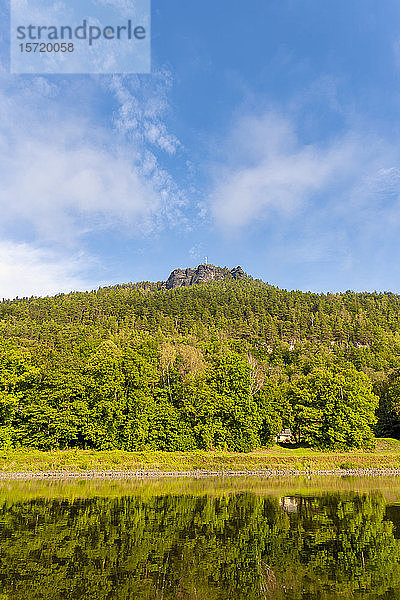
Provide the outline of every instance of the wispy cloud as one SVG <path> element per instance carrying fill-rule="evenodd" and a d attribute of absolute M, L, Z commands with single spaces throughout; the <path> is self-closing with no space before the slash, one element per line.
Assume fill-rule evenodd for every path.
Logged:
<path fill-rule="evenodd" d="M 135 17 L 137 12 L 137 2 L 134 0 L 95 0 L 95 3 L 100 6 L 111 7 L 115 9 L 124 17 Z M 150 2 L 150 0 L 147 1 Z"/>
<path fill-rule="evenodd" d="M 0 179 L 2 183 L 0 191 L 0 204 L 3 228 L 9 229 L 16 221 L 27 224 L 38 238 L 72 240 L 82 236 L 85 232 L 112 227 L 123 227 L 135 235 L 161 227 L 167 222 L 174 205 L 181 205 L 181 195 L 176 184 L 166 169 L 160 167 L 159 160 L 150 147 L 155 144 L 159 151 L 169 153 L 177 142 L 168 135 L 154 108 L 149 110 L 142 129 L 129 139 L 123 137 L 111 127 L 102 127 L 94 123 L 87 114 L 82 117 L 73 112 L 63 100 L 59 88 L 44 78 L 36 78 L 33 87 L 0 92 Z M 142 109 L 138 100 L 137 111 L 129 110 L 140 119 Z M 116 88 L 121 95 L 124 89 L 120 81 L 115 81 Z M 120 111 L 127 115 L 128 109 L 121 106 Z M 129 99 L 133 105 L 134 100 L 132 92 Z"/>
<path fill-rule="evenodd" d="M 28 79 L 20 77 L 10 78 L 0 70 L 0 233 L 3 243 L 11 244 L 29 240 L 39 252 L 41 247 L 51 247 L 60 257 L 67 248 L 75 252 L 85 251 L 87 237 L 106 230 L 122 232 L 128 239 L 152 234 L 185 222 L 183 211 L 185 195 L 163 162 L 178 151 L 180 144 L 176 137 L 168 132 L 164 119 L 168 106 L 168 90 L 171 83 L 168 74 L 158 76 L 156 88 L 148 88 L 139 77 L 116 77 L 112 80 L 86 77 L 84 87 L 79 80 L 65 81 L 61 78 L 32 77 Z M 112 105 L 112 109 L 100 115 L 98 111 L 99 96 Z"/>
<path fill-rule="evenodd" d="M 168 131 L 164 121 L 165 115 L 169 109 L 168 96 L 172 83 L 171 75 L 167 72 L 161 71 L 153 73 L 151 86 L 147 85 L 140 77 L 127 77 L 116 76 L 111 80 L 110 88 L 119 103 L 119 107 L 114 116 L 114 124 L 120 132 L 138 142 L 148 141 L 155 149 L 164 151 L 171 155 L 175 154 L 181 145 L 176 136 Z"/>
<path fill-rule="evenodd" d="M 115 76 L 108 87 L 114 95 L 118 104 L 118 109 L 114 112 L 113 122 L 116 129 L 135 151 L 135 160 L 143 176 L 151 182 L 160 199 L 162 214 L 170 226 L 174 226 L 187 223 L 183 210 L 187 203 L 186 193 L 163 164 L 165 157 L 175 157 L 179 151 L 183 150 L 182 144 L 176 136 L 169 131 L 165 123 L 169 108 L 168 96 L 172 85 L 171 75 L 165 71 L 153 72 L 151 86 L 143 78 Z"/>
<path fill-rule="evenodd" d="M 91 287 L 90 282 L 78 274 L 87 268 L 88 257 L 76 255 L 68 255 L 68 257 L 61 257 L 54 253 L 25 243 L 15 243 L 8 241 L 0 241 L 0 298 L 10 298 L 37 295 L 47 295 L 74 290 L 87 289 Z"/>
<path fill-rule="evenodd" d="M 388 183 L 387 178 L 382 178 L 382 173 L 391 173 L 396 161 L 396 150 L 391 144 L 372 135 L 350 130 L 326 141 L 306 144 L 299 139 L 294 122 L 275 113 L 268 113 L 260 117 L 249 117 L 238 120 L 226 144 L 226 160 L 215 166 L 214 186 L 210 198 L 211 211 L 218 224 L 225 228 L 242 228 L 256 222 L 265 222 L 272 219 L 292 219 L 303 210 L 319 211 L 322 205 L 325 212 L 331 210 L 337 214 L 352 202 L 358 203 L 371 187 L 373 181 L 379 181 L 387 195 Z M 391 194 L 400 192 L 400 180 L 390 177 Z"/>
<path fill-rule="evenodd" d="M 3 231 L 18 225 L 25 224 L 37 239 L 73 244 L 85 233 L 109 227 L 133 227 L 148 230 L 153 227 L 152 216 L 158 210 L 160 203 L 152 187 L 133 167 L 125 153 L 118 154 L 93 144 L 75 138 L 68 128 L 66 143 L 23 137 L 18 140 L 16 146 L 1 163 L 0 176 L 2 183 L 0 198 Z M 5 145 L 4 137 L 0 144 Z"/>

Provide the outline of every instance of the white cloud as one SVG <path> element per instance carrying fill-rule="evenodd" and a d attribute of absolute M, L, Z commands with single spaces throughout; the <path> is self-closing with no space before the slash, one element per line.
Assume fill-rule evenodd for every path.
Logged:
<path fill-rule="evenodd" d="M 138 11 L 137 2 L 134 0 L 97 0 L 98 5 L 107 7 L 111 7 L 117 10 L 122 16 L 127 17 L 135 17 Z"/>
<path fill-rule="evenodd" d="M 165 151 L 172 156 L 181 146 L 178 138 L 169 132 L 164 122 L 165 113 L 169 110 L 167 96 L 171 86 L 171 78 L 167 72 L 154 72 L 152 76 L 151 88 L 140 82 L 138 77 L 126 79 L 117 76 L 113 78 L 110 87 L 120 105 L 114 119 L 117 129 L 126 136 L 139 142 L 148 141 L 155 149 Z"/>
<path fill-rule="evenodd" d="M 163 119 L 168 106 L 167 92 L 163 91 L 170 83 L 167 75 L 157 78 L 160 101 L 152 97 L 158 90 L 148 90 L 137 77 L 115 78 L 110 91 L 109 79 L 88 77 L 72 79 L 37 77 L 8 77 L 0 65 L 0 244 L 15 244 L 20 254 L 25 247 L 25 258 L 33 247 L 32 263 L 23 259 L 21 270 L 22 291 L 12 283 L 12 268 L 7 269 L 7 264 L 14 265 L 18 255 L 9 252 L 2 257 L 3 287 L 1 296 L 36 293 L 41 294 L 77 286 L 81 287 L 77 261 L 71 260 L 71 267 L 67 269 L 68 259 L 54 259 L 54 264 L 46 259 L 49 248 L 55 257 L 64 256 L 66 247 L 73 254 L 84 252 L 90 237 L 91 251 L 94 258 L 98 253 L 108 263 L 95 233 L 109 231 L 111 238 L 117 232 L 129 238 L 153 235 L 165 228 L 186 222 L 182 213 L 185 199 L 169 170 L 160 166 L 163 158 L 175 153 L 180 143 L 168 131 Z M 128 126 L 123 114 L 129 119 L 138 118 L 137 129 Z M 45 272 L 48 266 L 48 276 L 29 277 L 29 273 Z M 115 118 L 113 122 L 110 102 L 114 104 Z M 18 246 L 20 240 L 29 242 L 30 246 Z M 102 102 L 107 102 L 107 108 L 102 107 Z M 124 104 L 125 92 L 128 104 Z"/>
<path fill-rule="evenodd" d="M 55 140 L 36 139 L 21 137 L 12 151 L 1 160 L 0 177 L 2 184 L 0 191 L 0 203 L 3 228 L 18 223 L 27 223 L 39 239 L 72 243 L 85 232 L 117 225 L 143 228 L 151 228 L 151 215 L 158 210 L 160 203 L 152 186 L 138 172 L 125 154 L 119 155 L 111 150 L 87 142 L 78 143 L 73 137 L 66 143 Z"/>
<path fill-rule="evenodd" d="M 333 197 L 338 207 L 343 198 L 347 206 L 353 197 L 358 196 L 357 189 L 366 187 L 369 178 L 373 178 L 384 169 L 395 164 L 395 151 L 390 145 L 374 137 L 350 131 L 325 143 L 302 144 L 297 135 L 295 124 L 271 112 L 261 118 L 250 117 L 243 119 L 237 123 L 226 145 L 226 161 L 215 167 L 214 186 L 210 197 L 211 211 L 218 223 L 225 228 L 240 228 L 257 221 L 280 217 L 292 217 L 312 202 L 318 211 L 318 203 L 322 202 L 326 209 Z"/>
<path fill-rule="evenodd" d="M 160 166 L 158 157 L 150 148 L 155 145 L 158 151 L 170 154 L 175 152 L 178 142 L 167 131 L 162 121 L 161 106 L 143 109 L 144 97 L 135 100 L 133 91 L 128 91 L 117 77 L 113 85 L 117 95 L 129 94 L 129 108 L 120 97 L 120 116 L 136 114 L 140 123 L 140 131 L 128 136 L 134 127 L 119 132 L 111 127 L 95 125 L 87 106 L 93 101 L 93 93 L 100 90 L 90 79 L 87 91 L 81 93 L 80 102 L 85 105 L 84 118 L 69 104 L 73 101 L 71 93 L 66 101 L 62 96 L 63 89 L 44 78 L 32 78 L 32 87 L 19 86 L 15 89 L 0 91 L 0 233 L 24 226 L 37 241 L 57 241 L 70 244 L 78 241 L 85 233 L 107 228 L 123 228 L 131 235 L 146 234 L 179 219 L 183 196 L 170 174 Z"/>
<path fill-rule="evenodd" d="M 25 243 L 14 243 L 10 241 L 0 241 L 0 298 L 13 298 L 17 296 L 21 297 L 35 295 L 49 295 L 61 292 L 92 288 L 91 284 L 83 278 L 76 275 L 87 266 L 87 257 L 81 257 L 73 255 L 60 257 L 53 253 Z"/>
<path fill-rule="evenodd" d="M 191 261 L 199 262 L 200 260 L 204 260 L 204 254 L 205 252 L 203 243 L 199 243 L 194 245 L 189 249 L 189 254 Z"/>
<path fill-rule="evenodd" d="M 118 109 L 114 115 L 114 125 L 119 132 L 137 151 L 136 160 L 141 166 L 141 172 L 147 179 L 151 180 L 154 187 L 159 191 L 160 205 L 159 216 L 170 226 L 174 227 L 178 225 L 187 227 L 187 220 L 183 213 L 183 209 L 187 204 L 186 194 L 167 169 L 161 166 L 161 157 L 166 154 L 173 157 L 183 148 L 177 137 L 170 132 L 165 124 L 166 115 L 169 110 L 168 96 L 172 83 L 170 73 L 163 71 L 152 73 L 151 84 L 143 78 L 115 76 L 108 87 L 114 95 L 119 105 Z"/>

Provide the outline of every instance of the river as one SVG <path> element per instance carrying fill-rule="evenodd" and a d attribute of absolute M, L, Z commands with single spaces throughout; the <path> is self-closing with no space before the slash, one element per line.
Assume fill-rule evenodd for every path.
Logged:
<path fill-rule="evenodd" d="M 351 599 L 400 599 L 400 478 L 343 478 L 263 479 L 251 478 L 155 481 L 2 482 L 0 488 L 0 600 L 168 600 Z"/>

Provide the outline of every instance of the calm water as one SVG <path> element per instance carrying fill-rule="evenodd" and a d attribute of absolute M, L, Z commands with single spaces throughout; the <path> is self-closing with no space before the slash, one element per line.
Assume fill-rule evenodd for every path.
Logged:
<path fill-rule="evenodd" d="M 254 480 L 193 482 L 42 484 L 3 483 L 0 489 L 0 600 L 60 599 L 111 600 L 148 599 L 190 599 L 213 600 L 375 598 L 400 599 L 400 484 L 399 480 L 365 481 L 355 480 L 271 482 Z"/>

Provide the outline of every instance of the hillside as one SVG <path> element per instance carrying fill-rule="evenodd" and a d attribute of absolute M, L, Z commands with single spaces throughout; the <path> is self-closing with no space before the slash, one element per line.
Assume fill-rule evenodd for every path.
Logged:
<path fill-rule="evenodd" d="M 291 427 L 298 440 L 319 447 L 364 447 L 372 443 L 371 430 L 396 437 L 400 431 L 398 416 L 400 404 L 400 296 L 390 293 L 346 293 L 318 294 L 282 290 L 246 275 L 240 267 L 230 270 L 203 264 L 196 270 L 174 270 L 167 282 L 126 284 L 87 292 L 78 292 L 52 297 L 9 300 L 0 303 L 0 391 L 2 423 L 0 437 L 3 446 L 34 446 L 42 449 L 71 447 L 173 450 L 225 448 L 239 451 L 270 444 L 279 427 Z"/>
<path fill-rule="evenodd" d="M 93 335 L 102 334 L 111 329 L 120 331 L 127 327 L 142 331 L 154 332 L 161 328 L 164 333 L 191 333 L 207 338 L 212 332 L 223 330 L 236 338 L 247 339 L 251 344 L 288 342 L 292 345 L 306 341 L 369 348 L 384 340 L 397 343 L 396 334 L 400 333 L 400 296 L 390 293 L 357 293 L 349 291 L 345 293 L 319 294 L 281 290 L 257 280 L 247 277 L 238 280 L 234 279 L 166 289 L 166 282 L 126 284 L 100 289 L 90 292 L 73 292 L 52 297 L 6 300 L 0 303 L 0 335 L 30 342 L 40 339 L 54 343 L 57 337 L 56 332 L 61 327 L 79 332 L 92 330 Z"/>

